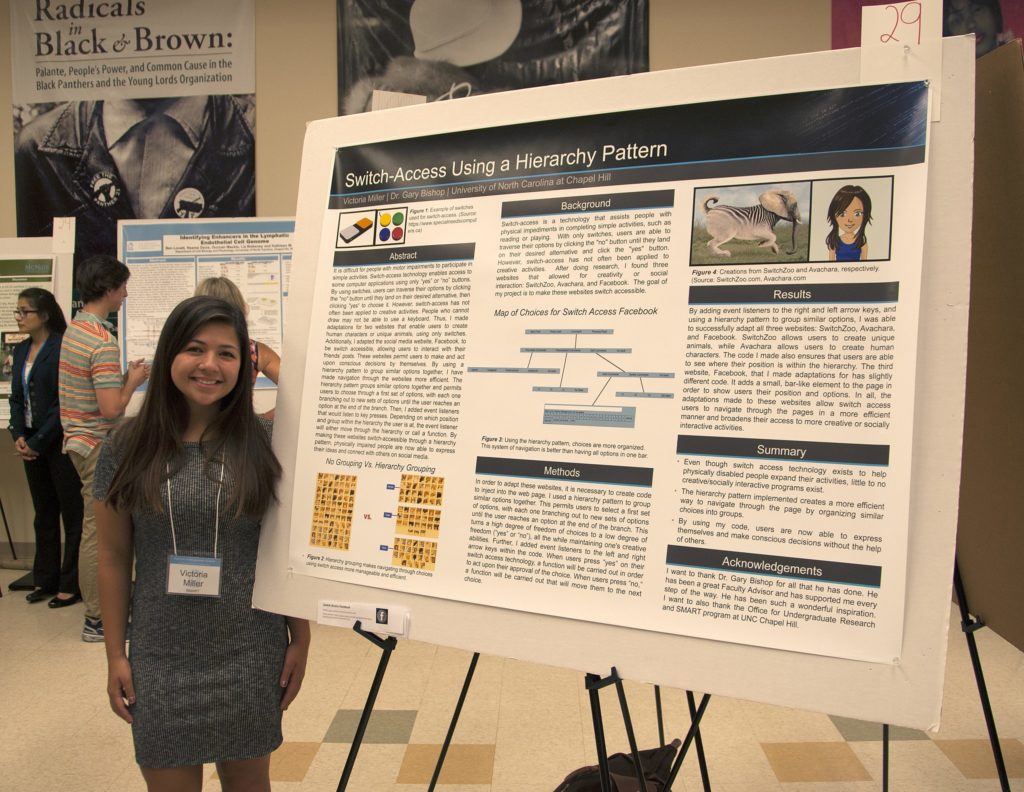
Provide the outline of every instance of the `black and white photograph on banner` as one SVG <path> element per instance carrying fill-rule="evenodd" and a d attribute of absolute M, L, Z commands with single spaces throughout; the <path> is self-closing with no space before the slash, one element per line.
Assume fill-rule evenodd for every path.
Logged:
<path fill-rule="evenodd" d="M 215 5 L 154 0 L 130 6 L 130 13 L 106 16 L 96 9 L 74 20 L 25 0 L 12 0 L 13 129 L 15 138 L 15 176 L 18 234 L 26 237 L 51 235 L 54 217 L 76 217 L 76 262 L 96 253 L 115 254 L 117 221 L 135 219 L 254 216 L 255 212 L 255 139 L 254 16 L 252 0 L 233 0 Z"/>
<path fill-rule="evenodd" d="M 980 57 L 992 51 L 1002 44 L 1014 39 L 1020 34 L 1014 34 L 1014 26 L 1018 32 L 1024 30 L 1024 3 L 1019 0 L 943 0 L 943 36 L 970 35 L 975 36 L 975 46 L 976 56 Z"/>
<path fill-rule="evenodd" d="M 41 113 L 45 105 L 16 108 L 15 125 L 26 115 L 34 115 L 33 120 L 21 127 L 16 139 L 16 173 L 19 234 L 27 236 L 51 235 L 55 216 L 77 217 L 78 257 L 115 251 L 117 221 L 134 219 L 254 216 L 255 212 L 255 103 L 253 95 L 138 99 L 84 100 L 57 104 Z"/>
<path fill-rule="evenodd" d="M 458 0 L 397 0 L 385 4 L 367 0 L 338 0 L 338 114 L 345 115 L 401 104 L 447 100 L 479 94 L 648 71 L 648 0 L 592 0 L 582 3 L 571 0 L 478 0 L 469 4 Z"/>

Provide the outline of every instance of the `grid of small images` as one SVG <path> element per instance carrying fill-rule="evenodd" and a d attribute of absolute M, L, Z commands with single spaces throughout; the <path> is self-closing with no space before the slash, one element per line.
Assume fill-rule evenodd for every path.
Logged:
<path fill-rule="evenodd" d="M 325 473 L 321 472 L 317 477 L 310 541 L 312 546 L 348 550 L 350 546 L 357 477 L 353 475 Z"/>
<path fill-rule="evenodd" d="M 396 537 L 394 543 L 392 565 L 400 567 L 433 571 L 436 565 L 437 547 L 437 542 L 400 537 Z"/>
<path fill-rule="evenodd" d="M 400 505 L 397 514 L 397 532 L 414 536 L 438 538 L 439 534 L 441 511 L 437 509 L 428 509 L 404 505 Z"/>
<path fill-rule="evenodd" d="M 433 476 L 406 474 L 401 476 L 399 495 L 399 503 L 430 506 L 440 506 L 443 498 L 444 484 L 444 478 L 439 476 Z"/>
<path fill-rule="evenodd" d="M 441 508 L 443 497 L 444 477 L 406 474 L 401 477 L 399 492 L 399 505 L 396 517 L 396 534 L 392 556 L 392 565 L 397 566 L 431 571 L 435 569 L 437 554 L 437 541 L 430 541 L 440 536 Z"/>

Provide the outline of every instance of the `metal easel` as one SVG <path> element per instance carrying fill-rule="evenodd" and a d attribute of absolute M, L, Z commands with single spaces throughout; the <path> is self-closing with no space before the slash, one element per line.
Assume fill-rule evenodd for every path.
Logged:
<path fill-rule="evenodd" d="M 980 658 L 974 633 L 985 625 L 982 620 L 971 615 L 959 569 L 958 561 L 954 558 L 954 588 L 961 618 L 961 627 L 964 632 L 978 688 L 980 701 L 984 715 L 1002 792 L 1010 792 L 1008 776 L 998 737 L 990 700 L 982 669 Z"/>
<path fill-rule="evenodd" d="M 397 639 L 393 636 L 384 639 L 363 629 L 360 621 L 356 621 L 353 626 L 353 630 L 382 650 L 382 654 L 362 712 L 342 774 L 337 787 L 337 792 L 345 792 L 360 748 L 392 653 L 397 645 Z M 433 792 L 436 786 L 470 686 L 480 654 L 476 652 L 472 657 L 457 704 L 455 709 L 428 788 L 428 792 Z"/>
<path fill-rule="evenodd" d="M 367 700 L 353 739 L 342 775 L 337 786 L 337 792 L 344 792 L 347 787 L 358 752 L 361 746 L 370 717 L 392 653 L 396 647 L 397 641 L 394 636 L 383 639 L 362 629 L 361 622 L 357 620 L 351 629 L 383 650 L 374 679 L 371 685 Z"/>
<path fill-rule="evenodd" d="M 979 693 L 979 697 L 987 727 L 1001 792 L 1010 792 L 1009 780 L 995 723 L 990 699 L 985 681 L 974 633 L 986 625 L 982 620 L 971 615 L 957 560 L 954 558 L 953 584 L 961 618 L 961 627 L 965 636 Z M 888 792 L 889 748 L 889 725 L 883 725 L 883 792 Z"/>
<path fill-rule="evenodd" d="M 18 560 L 16 551 L 3 504 L 2 496 L 0 496 L 0 516 L 3 520 L 6 534 L 10 549 L 12 554 L 13 560 Z"/>

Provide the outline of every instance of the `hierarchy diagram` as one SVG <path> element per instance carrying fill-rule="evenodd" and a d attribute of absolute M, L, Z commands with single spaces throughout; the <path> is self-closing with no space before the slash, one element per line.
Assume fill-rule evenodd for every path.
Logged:
<path fill-rule="evenodd" d="M 390 554 L 389 559 L 392 566 L 432 571 L 436 568 L 438 543 L 441 533 L 441 519 L 445 480 L 442 476 L 403 474 L 397 484 L 387 483 L 386 490 L 397 491 L 397 506 L 395 512 L 385 511 L 382 516 L 387 520 L 394 520 L 394 535 L 390 543 L 379 545 L 379 550 Z M 320 472 L 317 476 L 309 544 L 313 546 L 345 551 L 351 548 L 357 481 L 357 476 L 343 473 Z"/>
<path fill-rule="evenodd" d="M 539 377 L 558 377 L 558 385 L 536 383 L 531 387 L 534 393 L 559 394 L 575 397 L 596 392 L 593 400 L 572 400 L 545 402 L 543 409 L 543 423 L 551 425 L 574 425 L 613 428 L 635 428 L 636 405 L 600 403 L 613 396 L 617 399 L 641 400 L 674 398 L 674 392 L 649 389 L 645 380 L 674 380 L 675 372 L 634 370 L 624 368 L 613 360 L 615 356 L 633 354 L 630 347 L 597 346 L 595 336 L 612 336 L 615 331 L 609 328 L 564 328 L 560 329 L 525 329 L 526 336 L 553 336 L 557 345 L 520 347 L 520 352 L 529 356 L 525 366 L 469 366 L 466 371 L 473 374 L 532 375 Z M 582 357 L 597 358 L 598 370 L 584 374 L 583 367 L 575 364 Z M 596 376 L 601 387 L 573 384 L 582 376 Z M 561 360 L 559 365 L 539 365 L 534 362 L 536 356 L 548 360 L 548 355 Z M 608 388 L 612 383 L 621 384 L 622 390 Z M 571 335 L 572 345 L 567 344 Z"/>
<path fill-rule="evenodd" d="M 392 515 L 395 519 L 395 537 L 391 552 L 391 565 L 401 567 L 432 571 L 436 568 L 438 542 L 441 526 L 441 511 L 444 489 L 444 478 L 440 476 L 408 474 L 402 474 L 399 486 L 397 512 Z"/>

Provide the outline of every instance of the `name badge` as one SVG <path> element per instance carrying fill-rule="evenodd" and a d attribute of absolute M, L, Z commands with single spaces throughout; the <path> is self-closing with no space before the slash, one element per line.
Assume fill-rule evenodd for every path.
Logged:
<path fill-rule="evenodd" d="M 168 577 L 167 594 L 219 597 L 222 559 L 214 557 L 190 556 L 175 555 L 170 554 L 168 564 Z"/>

